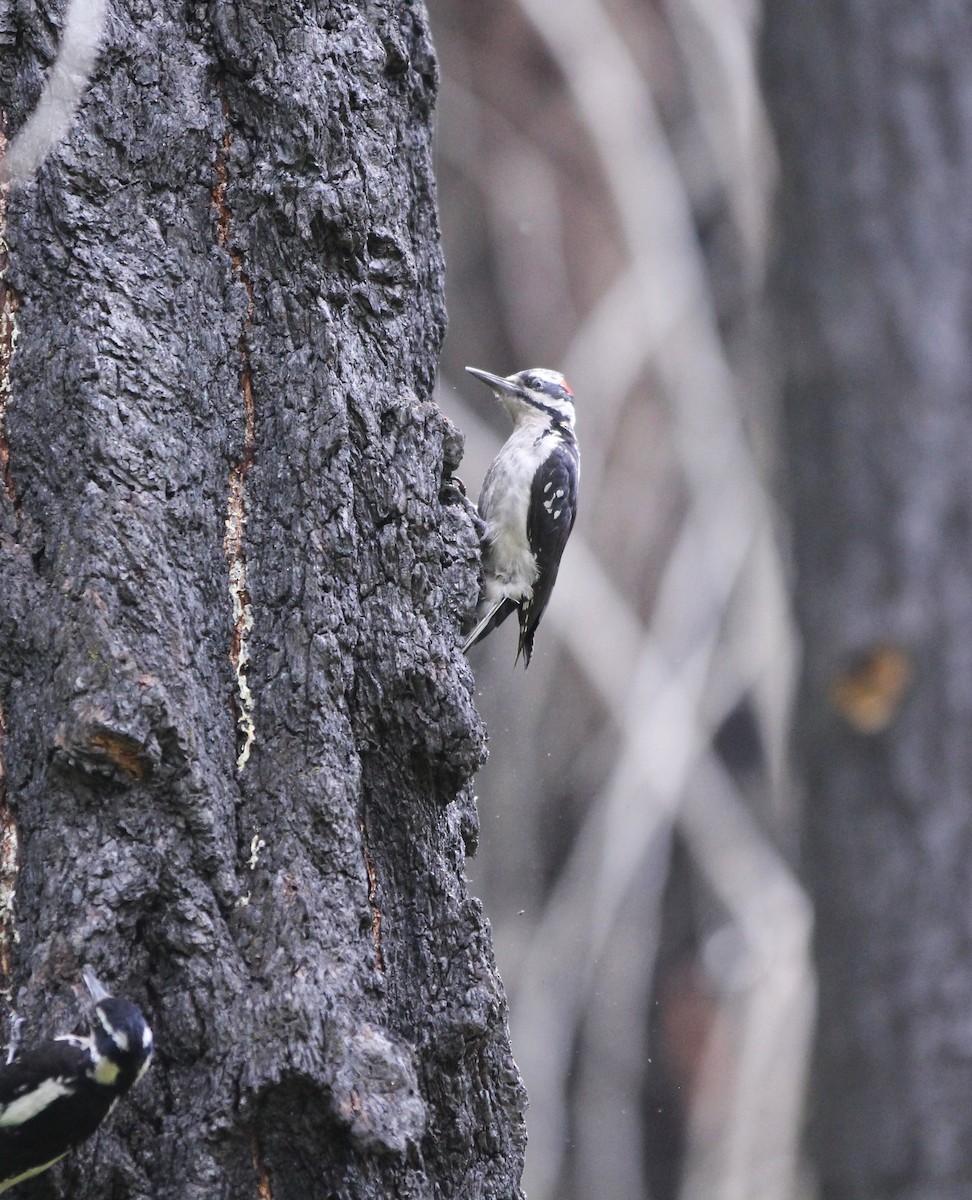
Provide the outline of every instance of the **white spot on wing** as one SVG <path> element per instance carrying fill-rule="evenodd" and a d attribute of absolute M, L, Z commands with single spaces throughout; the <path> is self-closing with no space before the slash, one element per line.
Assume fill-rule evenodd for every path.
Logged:
<path fill-rule="evenodd" d="M 54 1041 L 67 1043 L 81 1049 L 90 1049 L 90 1038 L 76 1035 L 60 1035 L 54 1039 Z"/>
<path fill-rule="evenodd" d="M 61 1080 L 47 1078 L 39 1085 L 5 1106 L 0 1114 L 0 1127 L 20 1125 L 30 1120 L 60 1097 L 70 1095 L 74 1089 Z"/>

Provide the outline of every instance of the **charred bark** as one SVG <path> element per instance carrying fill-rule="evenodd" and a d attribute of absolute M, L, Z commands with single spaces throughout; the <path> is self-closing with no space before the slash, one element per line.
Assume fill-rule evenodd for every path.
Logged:
<path fill-rule="evenodd" d="M 821 6 L 775 0 L 768 5 L 766 71 L 781 147 L 783 234 L 779 294 L 788 364 L 786 400 L 799 607 L 806 645 L 807 680 L 801 727 L 808 786 L 808 867 L 817 901 L 821 1005 L 814 1138 L 823 1194 L 834 1199 L 964 1197 L 972 1177 L 972 957 L 972 807 L 972 670 L 972 472 L 972 346 L 967 331 L 972 289 L 972 246 L 967 213 L 972 177 L 972 19 L 968 10 L 946 3 L 906 6 L 852 0 Z"/>
<path fill-rule="evenodd" d="M 0 887 L 15 888 L 14 930 L 0 894 L 0 964 L 14 1004 L 38 1033 L 63 1031 L 79 1013 L 72 991 L 84 962 L 144 1007 L 159 1046 L 152 1072 L 89 1147 L 22 1189 L 24 1196 L 203 1198 L 516 1197 L 523 1160 L 522 1091 L 508 1045 L 505 1002 L 480 905 L 466 891 L 462 860 L 477 838 L 470 780 L 485 750 L 457 628 L 477 596 L 478 538 L 452 476 L 462 443 L 429 398 L 445 316 L 429 142 L 437 67 L 421 3 L 173 4 L 112 5 L 73 121 L 35 173 L 23 166 L 7 191 L 0 366 L 0 749 L 7 806 L 0 813 L 19 852 L 0 855 Z M 71 29 L 71 8 L 37 5 L 0 27 L 0 95 L 12 157 Z"/>

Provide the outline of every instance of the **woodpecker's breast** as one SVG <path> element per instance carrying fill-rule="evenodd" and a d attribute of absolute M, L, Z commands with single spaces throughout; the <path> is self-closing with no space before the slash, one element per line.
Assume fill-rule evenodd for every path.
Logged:
<path fill-rule="evenodd" d="M 517 601 L 530 597 L 537 577 L 537 563 L 529 545 L 527 524 L 532 484 L 535 474 L 557 441 L 557 434 L 544 425 L 539 428 L 532 421 L 514 431 L 488 470 L 480 498 L 479 511 L 486 525 L 486 554 L 484 563 L 487 601 L 505 596 Z"/>

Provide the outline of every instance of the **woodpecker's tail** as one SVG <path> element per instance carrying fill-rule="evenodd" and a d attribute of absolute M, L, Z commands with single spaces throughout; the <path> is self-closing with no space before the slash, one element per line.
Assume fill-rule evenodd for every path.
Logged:
<path fill-rule="evenodd" d="M 517 655 L 514 664 L 514 668 L 522 655 L 524 663 L 524 669 L 528 668 L 533 651 L 533 645 L 536 626 L 535 623 L 532 628 L 528 628 L 524 622 L 521 626 L 518 644 Z"/>
<path fill-rule="evenodd" d="M 501 597 L 487 608 L 484 614 L 467 637 L 462 648 L 464 653 L 501 623 L 517 607 L 512 601 L 505 597 Z"/>

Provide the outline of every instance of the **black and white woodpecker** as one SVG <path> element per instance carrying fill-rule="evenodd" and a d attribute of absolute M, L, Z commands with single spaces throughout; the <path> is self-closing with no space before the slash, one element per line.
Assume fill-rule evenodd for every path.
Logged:
<path fill-rule="evenodd" d="M 153 1034 L 138 1007 L 128 999 L 111 997 L 87 967 L 82 974 L 96 1006 L 88 1037 L 68 1036 L 57 1037 L 16 1055 L 0 1068 L 0 1193 L 25 1179 L 41 1173 L 94 1133 L 121 1097 L 146 1073 L 153 1051 Z"/>
<path fill-rule="evenodd" d="M 560 372 L 534 367 L 504 378 L 470 366 L 466 370 L 489 385 L 513 421 L 513 432 L 486 472 L 478 507 L 486 528 L 483 556 L 484 592 L 477 611 L 477 622 L 463 646 L 465 651 L 517 610 L 520 629 L 517 655 L 529 666 L 536 629 L 551 596 L 562 554 L 575 521 L 579 474 L 579 451 L 574 429 L 575 417 L 573 394 Z"/>

